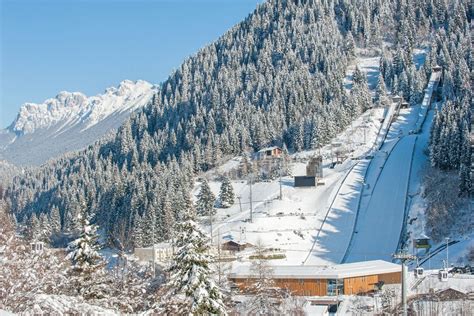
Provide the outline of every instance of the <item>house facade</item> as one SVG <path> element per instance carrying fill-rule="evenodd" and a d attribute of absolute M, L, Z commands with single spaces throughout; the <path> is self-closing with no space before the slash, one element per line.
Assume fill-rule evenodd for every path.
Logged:
<path fill-rule="evenodd" d="M 258 151 L 255 155 L 255 159 L 258 160 L 263 160 L 271 158 L 276 158 L 280 157 L 283 152 L 281 148 L 276 146 L 274 146 L 270 147 L 264 148 Z"/>
<path fill-rule="evenodd" d="M 157 262 L 166 263 L 172 258 L 173 254 L 173 249 L 171 243 L 167 242 L 163 242 L 161 243 L 155 244 L 155 259 Z M 153 247 L 147 247 L 145 248 L 135 248 L 134 251 L 135 256 L 141 261 L 153 261 Z"/>
<path fill-rule="evenodd" d="M 336 265 L 332 266 L 307 266 L 303 265 L 293 266 L 274 266 L 273 271 L 272 278 L 277 286 L 282 289 L 288 289 L 293 295 L 300 296 L 329 296 L 346 295 L 366 293 L 374 290 L 383 284 L 401 284 L 401 269 L 400 265 L 380 260 L 373 261 L 369 261 Z M 255 280 L 256 276 L 252 272 L 249 266 L 237 266 L 229 276 L 229 279 L 244 293 Z"/>

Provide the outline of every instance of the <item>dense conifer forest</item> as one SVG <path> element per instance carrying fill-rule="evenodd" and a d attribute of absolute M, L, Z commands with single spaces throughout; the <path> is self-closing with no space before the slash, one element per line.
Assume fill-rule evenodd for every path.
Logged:
<path fill-rule="evenodd" d="M 54 313 L 60 301 L 67 313 L 121 313 L 219 315 L 230 313 L 299 315 L 304 312 L 291 293 L 276 290 L 265 247 L 259 241 L 249 261 L 256 276 L 252 296 L 240 305 L 231 302 L 231 292 L 222 262 L 214 259 L 212 242 L 201 225 L 203 217 L 211 217 L 217 208 L 230 209 L 238 198 L 229 174 L 219 175 L 220 191 L 218 197 L 214 195 L 204 173 L 240 155 L 239 180 L 245 180 L 254 167 L 249 156 L 266 146 L 281 146 L 283 162 L 293 153 L 321 148 L 368 110 L 374 107 L 385 108 L 390 105 L 390 96 L 398 95 L 412 105 L 420 104 L 433 66 L 441 66 L 442 78 L 434 99 L 435 112 L 426 155 L 432 165 L 423 177 L 423 197 L 427 202 L 427 229 L 434 239 L 444 238 L 455 225 L 454 217 L 465 218 L 465 204 L 472 192 L 470 136 L 472 97 L 470 76 L 473 62 L 470 27 L 472 8 L 468 0 L 271 0 L 258 6 L 255 11 L 217 40 L 190 57 L 162 83 L 146 107 L 133 113 L 117 131 L 113 131 L 86 149 L 54 159 L 37 168 L 24 168 L 6 187 L 0 187 L 0 308 L 20 313 Z M 175 248 L 169 265 L 162 271 L 156 271 L 157 265 L 139 264 L 128 254 L 132 249 L 170 240 Z M 374 91 L 370 91 L 367 76 L 356 65 L 349 88 L 344 84 L 348 69 L 361 51 L 380 56 L 380 71 Z M 393 293 L 382 298 L 383 312 L 391 313 Z M 113 262 L 107 262 L 99 251 L 102 247 L 114 253 Z M 415 50 L 426 52 L 424 63 L 415 63 Z M 39 251 L 39 240 L 51 246 Z M 303 233 L 292 229 L 290 233 L 304 239 Z M 303 212 L 291 216 L 305 222 Z M 199 192 L 193 192 L 196 181 L 201 183 Z M 269 167 L 270 178 L 277 172 Z M 67 247 L 68 255 L 57 249 Z"/>
<path fill-rule="evenodd" d="M 119 130 L 79 153 L 71 154 L 51 161 L 39 168 L 27 170 L 13 182 L 6 192 L 12 209 L 19 223 L 27 223 L 30 236 L 40 234 L 42 239 L 54 242 L 56 237 L 74 234 L 78 228 L 78 215 L 86 212 L 113 245 L 114 236 L 127 235 L 128 247 L 150 245 L 152 225 L 156 226 L 155 241 L 169 240 L 172 224 L 179 219 L 179 213 L 191 204 L 190 192 L 196 175 L 213 167 L 230 156 L 253 151 L 268 145 L 278 145 L 293 151 L 317 148 L 325 144 L 365 110 L 380 103 L 387 91 L 401 95 L 411 103 L 419 102 L 432 66 L 439 63 L 443 68 L 445 97 L 447 104 L 438 114 L 433 129 L 431 156 L 433 165 L 442 169 L 460 169 L 460 191 L 465 193 L 470 184 L 466 179 L 465 167 L 470 157 L 463 148 L 470 118 L 469 66 L 472 60 L 468 21 L 471 9 L 466 1 L 417 1 L 411 0 L 383 1 L 379 0 L 295 1 L 274 0 L 262 4 L 250 15 L 216 41 L 189 58 L 164 81 L 148 106 L 132 115 Z M 367 79 L 357 68 L 354 74 L 353 87 L 349 93 L 344 89 L 343 82 L 348 64 L 354 57 L 356 47 L 379 49 L 381 53 L 381 73 L 374 102 L 368 90 Z M 417 69 L 413 62 L 413 49 L 424 45 L 430 45 L 430 52 L 424 67 Z M 445 142 L 453 148 L 448 156 L 443 153 Z"/>

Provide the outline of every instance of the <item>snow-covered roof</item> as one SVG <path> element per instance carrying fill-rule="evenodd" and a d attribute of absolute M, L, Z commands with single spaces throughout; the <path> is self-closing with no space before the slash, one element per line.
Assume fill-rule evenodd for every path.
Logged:
<path fill-rule="evenodd" d="M 155 249 L 167 249 L 172 247 L 171 243 L 167 242 L 163 242 L 159 243 L 156 243 L 155 245 Z M 139 248 L 142 249 L 147 249 L 152 250 L 153 246 L 148 246 L 150 247 Z"/>
<path fill-rule="evenodd" d="M 340 279 L 353 277 L 397 272 L 401 272 L 401 266 L 397 264 L 392 263 L 381 260 L 374 260 L 372 261 L 367 261 L 329 266 L 300 265 L 284 266 L 272 266 L 273 270 L 273 278 L 287 278 L 310 279 Z M 250 265 L 240 265 L 233 269 L 229 276 L 231 278 L 252 278 L 256 276 L 252 273 Z"/>
<path fill-rule="evenodd" d="M 276 146 L 273 146 L 269 147 L 263 148 L 258 151 L 259 153 L 261 152 L 265 152 L 269 150 L 280 149 L 280 147 Z"/>

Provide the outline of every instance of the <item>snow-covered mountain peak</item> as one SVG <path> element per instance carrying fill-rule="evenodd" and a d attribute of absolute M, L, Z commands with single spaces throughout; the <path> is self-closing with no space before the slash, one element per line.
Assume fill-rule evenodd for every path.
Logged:
<path fill-rule="evenodd" d="M 109 95 L 122 96 L 131 94 L 136 95 L 146 92 L 153 88 L 152 84 L 146 81 L 141 80 L 135 81 L 128 80 L 124 80 L 116 87 L 110 87 L 105 90 L 104 95 Z"/>
<path fill-rule="evenodd" d="M 41 103 L 26 103 L 22 105 L 16 118 L 8 128 L 0 131 L 0 158 L 19 165 L 40 164 L 51 158 L 66 152 L 81 149 L 91 144 L 111 130 L 119 127 L 131 112 L 149 103 L 153 95 L 157 91 L 158 87 L 148 82 L 141 80 L 136 81 L 124 80 L 118 86 L 109 88 L 101 94 L 89 97 L 82 93 L 61 91 L 53 98 L 48 99 Z"/>
<path fill-rule="evenodd" d="M 59 123 L 63 126 L 74 125 L 83 122 L 85 130 L 86 129 L 96 124 L 113 113 L 126 111 L 135 109 L 146 104 L 156 90 L 155 86 L 148 82 L 141 80 L 136 81 L 124 80 L 116 87 L 112 87 L 105 90 L 104 94 L 88 97 L 82 93 L 62 91 L 58 93 L 56 97 L 45 100 L 43 103 L 26 103 L 22 106 L 16 119 L 10 126 L 10 130 L 18 134 L 30 134 L 39 129 L 46 129 Z"/>

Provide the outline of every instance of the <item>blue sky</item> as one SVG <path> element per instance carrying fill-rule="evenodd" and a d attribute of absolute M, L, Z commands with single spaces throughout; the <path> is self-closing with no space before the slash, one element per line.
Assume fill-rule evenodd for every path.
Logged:
<path fill-rule="evenodd" d="M 63 90 L 83 92 L 88 95 L 95 95 L 125 79 L 142 79 L 155 83 L 163 81 L 172 70 L 178 67 L 185 58 L 207 44 L 215 40 L 227 30 L 251 13 L 262 0 L 77 0 L 0 0 L 0 127 L 5 127 L 13 121 L 21 105 L 25 102 L 41 102 Z"/>

